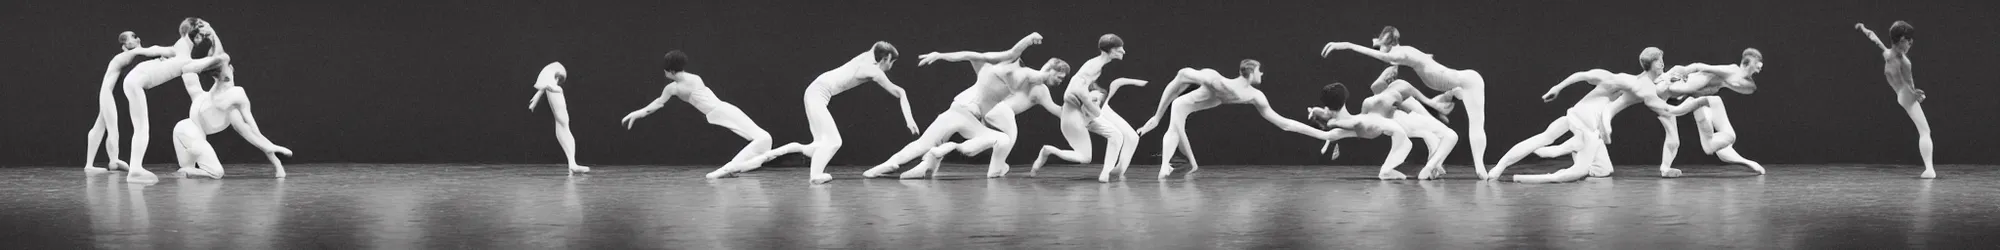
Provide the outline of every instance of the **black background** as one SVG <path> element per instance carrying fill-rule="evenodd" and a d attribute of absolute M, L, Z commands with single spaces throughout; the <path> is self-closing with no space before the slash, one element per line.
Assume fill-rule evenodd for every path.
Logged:
<path fill-rule="evenodd" d="M 160 1 L 31 1 L 7 4 L 0 40 L 10 81 L 0 85 L 0 165 L 77 165 L 94 110 L 101 66 L 117 52 L 114 34 L 131 29 L 151 45 L 170 45 L 177 21 L 191 15 L 211 21 L 230 47 L 241 85 L 249 89 L 266 136 L 298 152 L 297 162 L 430 162 L 561 163 L 547 108 L 525 109 L 538 69 L 560 60 L 571 72 L 566 88 L 581 161 L 586 164 L 721 164 L 745 142 L 678 101 L 627 131 L 616 120 L 657 96 L 662 83 L 657 58 L 668 49 L 686 50 L 694 60 L 688 71 L 703 75 L 721 98 L 739 106 L 781 143 L 810 140 L 799 98 L 812 78 L 885 39 L 905 53 L 889 76 L 909 91 L 917 123 L 928 124 L 972 79 L 971 69 L 955 64 L 915 68 L 915 55 L 931 51 L 1002 50 L 1031 31 L 1048 37 L 1025 56 L 1034 63 L 1055 56 L 1077 64 L 1095 55 L 1094 40 L 1103 33 L 1121 34 L 1128 42 L 1129 58 L 1107 66 L 1104 79 L 1130 76 L 1159 84 L 1125 92 L 1112 105 L 1136 126 L 1152 113 L 1160 87 L 1181 67 L 1231 69 L 1243 57 L 1262 60 L 1267 74 L 1262 88 L 1283 115 L 1300 120 L 1324 83 L 1366 84 L 1387 64 L 1347 51 L 1323 59 L 1315 53 L 1328 41 L 1366 42 L 1385 24 L 1402 28 L 1406 43 L 1432 53 L 1448 67 L 1479 70 L 1489 85 L 1489 162 L 1557 117 L 1587 88 L 1574 87 L 1555 103 L 1541 103 L 1537 96 L 1571 72 L 1598 68 L 1635 73 L 1637 51 L 1646 46 L 1664 47 L 1668 64 L 1734 63 L 1744 47 L 1761 48 L 1768 60 L 1755 95 L 1725 94 L 1744 155 L 1765 163 L 1920 163 L 1913 127 L 1884 82 L 1878 49 L 1850 26 L 1859 21 L 1886 35 L 1889 22 L 1909 19 L 1920 31 L 1912 58 L 1935 136 L 1937 163 L 1994 163 L 2000 144 L 1988 139 L 1996 113 L 1995 38 L 2000 32 L 1992 1 L 1619 1 L 1196 1 L 645 1 L 523 4 L 510 1 L 404 1 L 400 3 L 328 3 Z M 1201 112 L 1190 120 L 1189 132 L 1203 164 L 1310 164 L 1327 162 L 1314 154 L 1319 142 L 1276 129 L 1239 104 Z M 894 99 L 876 87 L 864 85 L 835 98 L 831 107 L 848 143 L 834 163 L 871 166 L 912 139 L 896 112 Z M 1637 107 L 1616 118 L 1615 156 L 1623 164 L 1655 164 L 1662 137 L 1655 119 Z M 152 124 L 151 163 L 172 163 L 170 128 L 186 115 L 187 98 L 172 81 L 149 91 Z M 1026 164 L 1040 144 L 1062 144 L 1053 115 L 1032 110 L 1018 119 L 1023 131 L 1010 162 Z M 209 137 L 226 162 L 263 162 L 256 151 L 231 131 Z M 1379 164 L 1387 141 L 1347 141 L 1347 155 L 1334 164 Z M 1699 151 L 1691 118 L 1682 118 L 1681 163 L 1718 163 Z M 1157 165 L 1158 133 L 1147 135 L 1135 163 Z M 1468 137 L 1447 162 L 1470 164 Z M 1452 114 L 1452 127 L 1464 135 L 1463 112 Z M 121 136 L 130 140 L 130 117 L 124 117 Z"/>

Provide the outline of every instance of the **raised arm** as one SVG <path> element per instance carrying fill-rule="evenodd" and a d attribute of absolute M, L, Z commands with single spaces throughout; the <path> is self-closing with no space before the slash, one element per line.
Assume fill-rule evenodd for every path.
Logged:
<path fill-rule="evenodd" d="M 1038 33 L 1032 33 L 1018 41 L 1010 50 L 995 52 L 981 52 L 965 51 L 941 53 L 937 52 L 933 52 L 919 56 L 919 66 L 924 66 L 932 63 L 938 60 L 944 60 L 950 62 L 955 62 L 974 61 L 976 68 L 980 63 L 987 64 L 998 64 L 1016 60 L 1020 57 L 1027 47 L 1042 43 L 1042 36 Z"/>
<path fill-rule="evenodd" d="M 674 91 L 676 86 L 675 83 L 670 83 L 663 87 L 660 96 L 642 108 L 632 112 L 628 113 L 628 115 L 621 119 L 621 123 L 629 130 L 633 127 L 633 125 L 637 120 L 654 113 L 661 109 L 675 97 Z"/>
<path fill-rule="evenodd" d="M 1551 88 L 1541 97 L 1544 102 L 1551 102 L 1555 100 L 1557 95 L 1564 89 L 1573 84 L 1579 82 L 1595 85 L 1612 77 L 1613 73 L 1600 69 L 1591 70 L 1574 73 Z"/>
<path fill-rule="evenodd" d="M 894 97 L 898 99 L 901 110 L 906 122 L 906 127 L 914 134 L 920 132 L 914 121 L 908 100 L 904 89 L 890 81 L 883 72 L 877 71 L 870 71 L 867 77 L 871 81 L 876 83 Z"/>
<path fill-rule="evenodd" d="M 1870 40 L 1882 50 L 1890 50 L 1871 29 L 1866 28 L 1864 24 L 1860 23 L 1856 23 L 1854 27 L 1859 30 Z"/>

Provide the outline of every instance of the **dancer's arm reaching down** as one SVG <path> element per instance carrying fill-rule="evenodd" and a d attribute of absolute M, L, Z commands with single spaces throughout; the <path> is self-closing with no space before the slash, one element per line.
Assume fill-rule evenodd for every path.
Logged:
<path fill-rule="evenodd" d="M 665 106 L 667 103 L 671 102 L 676 95 L 674 85 L 671 83 L 664 87 L 659 97 L 640 109 L 629 113 L 621 119 L 621 122 L 629 131 L 637 120 L 654 113 Z"/>
<path fill-rule="evenodd" d="M 1856 23 L 1854 27 L 1864 33 L 1868 38 L 1870 40 L 1882 50 L 1889 50 L 1889 49 L 1872 30 L 1868 29 L 1864 24 L 1860 23 Z"/>
<path fill-rule="evenodd" d="M 544 94 L 544 90 L 538 89 L 532 96 L 530 105 L 528 108 L 531 112 L 535 110 L 542 98 Z"/>
<path fill-rule="evenodd" d="M 1315 129 L 1314 127 L 1291 119 L 1285 118 L 1271 108 L 1262 95 L 1256 97 L 1251 101 L 1253 105 L 1264 119 L 1283 130 L 1297 133 L 1320 139 L 1329 139 L 1328 132 Z"/>
<path fill-rule="evenodd" d="M 1346 42 L 1332 42 L 1325 46 L 1322 51 L 1322 57 L 1327 57 L 1333 50 L 1351 50 L 1361 54 L 1375 58 L 1379 60 L 1393 64 L 1402 61 L 1403 57 L 1401 54 L 1381 52 L 1375 49 Z"/>
<path fill-rule="evenodd" d="M 559 94 L 563 92 L 560 86 L 550 84 L 548 85 L 539 85 L 535 86 L 538 90 L 531 99 L 531 103 L 529 109 L 532 111 L 539 103 L 542 98 L 544 94 Z"/>
<path fill-rule="evenodd" d="M 1029 92 L 1031 101 L 1045 110 L 1050 113 L 1059 115 L 1059 111 L 1062 110 L 1062 106 L 1053 101 L 1053 97 L 1049 94 L 1049 90 L 1046 85 L 1035 85 Z M 1065 102 L 1071 101 L 1066 99 Z M 1092 113 L 1092 117 L 1094 117 L 1094 113 Z"/>
<path fill-rule="evenodd" d="M 920 60 L 918 66 L 924 66 L 932 63 L 938 60 L 944 60 L 950 62 L 955 62 L 974 61 L 975 71 L 982 64 L 998 64 L 1017 60 L 1028 46 L 1039 44 L 1042 42 L 1042 36 L 1038 33 L 1032 33 L 1017 42 L 1010 50 L 995 52 L 984 52 L 964 51 L 943 53 L 933 52 L 918 56 Z"/>
<path fill-rule="evenodd" d="M 1167 86 L 1163 90 L 1154 114 L 1147 121 L 1147 122 L 1136 130 L 1139 134 L 1145 134 L 1157 127 L 1160 119 L 1164 116 L 1171 106 L 1183 93 L 1190 85 L 1202 85 L 1201 81 L 1208 81 L 1210 76 L 1215 76 L 1206 71 L 1189 68 L 1184 68 L 1178 71 L 1174 79 L 1168 82 Z"/>
<path fill-rule="evenodd" d="M 899 100 L 899 105 L 906 122 L 906 127 L 914 134 L 920 132 L 914 121 L 908 100 L 904 89 L 890 81 L 884 72 L 874 70 L 870 70 L 866 77 L 880 86 L 891 95 Z"/>
<path fill-rule="evenodd" d="M 1690 98 L 1678 106 L 1672 105 L 1660 98 L 1651 90 L 1635 93 L 1642 98 L 1643 103 L 1655 112 L 1661 115 L 1678 117 L 1686 114 L 1696 109 L 1707 105 L 1708 98 Z"/>

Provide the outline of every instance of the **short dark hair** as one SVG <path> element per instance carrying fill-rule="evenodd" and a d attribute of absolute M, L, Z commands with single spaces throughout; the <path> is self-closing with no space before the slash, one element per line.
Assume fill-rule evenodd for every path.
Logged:
<path fill-rule="evenodd" d="M 1329 109 L 1333 109 L 1337 110 L 1343 108 L 1349 93 L 1346 87 L 1342 83 L 1336 82 L 1323 86 L 1321 93 L 1320 100 L 1322 104 Z"/>
<path fill-rule="evenodd" d="M 683 72 L 688 63 L 688 58 L 685 53 L 679 50 L 673 50 L 666 53 L 663 58 L 662 65 L 663 70 L 671 72 Z"/>
<path fill-rule="evenodd" d="M 1261 63 L 1259 61 L 1252 59 L 1243 59 L 1239 64 L 1239 77 L 1248 77 L 1250 72 L 1257 70 L 1261 67 Z"/>
<path fill-rule="evenodd" d="M 1382 38 L 1382 43 L 1388 45 L 1400 45 L 1400 32 L 1396 27 L 1392 26 L 1385 26 L 1379 34 L 1378 32 L 1378 38 Z"/>
<path fill-rule="evenodd" d="M 1892 44 L 1904 42 L 1906 40 L 1914 39 L 1914 27 L 1908 22 L 1899 20 L 1893 23 L 1889 30 L 1889 38 Z"/>
<path fill-rule="evenodd" d="M 899 54 L 896 48 L 886 41 L 878 41 L 873 46 L 871 50 L 873 52 L 875 61 L 879 62 L 887 60 L 898 56 Z"/>
<path fill-rule="evenodd" d="M 1097 43 L 1098 50 L 1101 52 L 1108 52 L 1115 48 L 1124 47 L 1125 43 L 1122 38 L 1114 34 L 1107 33 L 1100 37 Z"/>

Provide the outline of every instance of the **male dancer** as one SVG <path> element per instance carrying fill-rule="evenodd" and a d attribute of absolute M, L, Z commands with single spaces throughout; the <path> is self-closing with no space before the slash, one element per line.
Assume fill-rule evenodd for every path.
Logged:
<path fill-rule="evenodd" d="M 559 86 L 566 81 L 567 75 L 565 67 L 558 62 L 551 62 L 540 72 L 534 87 L 538 91 L 532 96 L 529 110 L 533 111 L 537 107 L 544 96 L 548 97 L 550 106 L 554 116 L 555 132 L 559 143 L 563 149 L 569 164 L 568 169 L 568 174 L 585 173 L 590 171 L 589 167 L 579 165 L 575 159 L 575 140 L 569 128 L 569 117 L 566 107 L 566 99 L 563 94 L 563 89 Z"/>
<path fill-rule="evenodd" d="M 1726 108 L 1722 100 L 1713 94 L 1725 87 L 1742 94 L 1753 94 L 1756 87 L 1750 76 L 1762 70 L 1761 53 L 1754 49 L 1746 49 L 1741 63 L 1737 65 L 1713 66 L 1698 63 L 1691 65 L 1697 67 L 1675 67 L 1672 72 L 1660 72 L 1663 67 L 1657 50 L 1650 48 L 1641 57 L 1642 62 L 1650 62 L 1648 71 L 1638 76 L 1642 81 L 1655 81 L 1654 85 L 1659 88 L 1658 97 L 1664 99 L 1693 98 L 1706 100 L 1707 104 L 1689 113 L 1696 118 L 1699 140 L 1706 153 L 1716 155 L 1725 162 L 1742 164 L 1761 174 L 1766 172 L 1757 162 L 1744 158 L 1733 148 L 1736 138 L 1735 132 L 1727 117 Z M 1681 171 L 1671 167 L 1673 160 L 1678 154 L 1680 143 L 1676 116 L 1659 116 L 1665 132 L 1661 165 L 1662 177 L 1680 177 Z M 1535 150 L 1535 154 L 1544 157 L 1556 157 L 1574 152 L 1582 147 L 1572 140 L 1561 145 L 1545 147 Z M 1605 117 L 1612 117 L 1621 109 L 1642 98 L 1627 94 L 1613 100 Z M 1605 143 L 1609 144 L 1611 127 L 1607 118 L 1601 126 Z M 1668 74 L 1670 78 L 1659 78 Z M 1694 69 L 1705 69 L 1708 71 L 1698 71 Z"/>
<path fill-rule="evenodd" d="M 901 174 L 901 179 L 922 178 L 933 175 L 942 157 L 954 150 L 967 156 L 992 149 L 987 178 L 1003 177 L 1009 168 L 1005 161 L 1013 146 L 1014 116 L 1017 112 L 1010 107 L 997 104 L 1012 96 L 1033 94 L 1035 87 L 1058 84 L 1071 71 L 1069 63 L 1053 57 L 1039 70 L 1008 62 L 1017 60 L 1021 49 L 1026 45 L 1039 44 L 1042 39 L 1039 34 L 1030 34 L 1012 51 L 997 53 L 958 52 L 925 54 L 920 65 L 939 60 L 955 62 L 968 61 L 979 67 L 976 82 L 957 96 L 949 109 L 939 115 L 927 128 L 922 135 L 884 162 L 863 173 L 867 177 L 877 177 L 894 170 L 902 164 L 921 154 L 924 158 L 920 164 Z M 946 142 L 953 134 L 968 138 L 962 143 Z"/>
<path fill-rule="evenodd" d="M 892 65 L 898 53 L 890 43 L 877 41 L 869 51 L 859 54 L 839 67 L 821 74 L 807 87 L 804 97 L 805 109 L 809 125 L 815 140 L 810 144 L 791 143 L 766 152 L 753 161 L 765 161 L 780 155 L 795 153 L 800 153 L 812 158 L 809 181 L 816 184 L 831 181 L 833 176 L 825 173 L 824 169 L 843 143 L 830 111 L 826 108 L 829 98 L 863 83 L 875 82 L 890 94 L 898 99 L 909 130 L 914 134 L 918 131 L 910 112 L 909 106 L 904 90 L 890 81 L 885 73 Z"/>
<path fill-rule="evenodd" d="M 1100 77 L 1103 66 L 1114 60 L 1122 60 L 1127 53 L 1123 39 L 1114 34 L 1104 34 L 1098 41 L 1099 55 L 1084 62 L 1071 77 L 1070 82 L 1064 93 L 1065 101 L 1059 113 L 1061 131 L 1074 150 L 1063 150 L 1053 145 L 1043 145 L 1029 173 L 1033 176 L 1046 162 L 1051 155 L 1064 160 L 1088 164 L 1091 160 L 1091 150 L 1090 133 L 1096 133 L 1106 137 L 1105 161 L 1099 182 L 1109 182 L 1112 170 L 1119 170 L 1121 176 L 1138 144 L 1139 137 L 1136 131 L 1120 116 L 1112 110 L 1102 106 L 1109 101 L 1099 86 L 1094 82 Z M 1112 89 L 1124 85 L 1144 86 L 1146 81 L 1124 78 L 1112 81 Z"/>
<path fill-rule="evenodd" d="M 151 53 L 156 56 L 163 55 L 171 57 L 161 60 L 151 60 L 138 63 L 124 78 L 123 92 L 128 98 L 128 111 L 132 116 L 134 131 L 130 153 L 130 169 L 127 175 L 127 182 L 147 184 L 158 182 L 158 177 L 143 167 L 143 160 L 150 138 L 150 123 L 147 101 L 144 91 L 172 79 L 178 74 L 191 97 L 204 92 L 200 87 L 198 77 L 191 72 L 199 72 L 218 67 L 226 63 L 229 57 L 224 51 L 219 38 L 208 23 L 198 18 L 189 17 L 183 20 L 180 26 L 181 40 L 176 43 L 170 54 L 158 53 Z M 100 106 L 100 114 L 114 112 L 110 106 Z M 198 54 L 207 56 L 197 59 L 191 57 Z M 127 52 L 136 54 L 147 52 Z M 120 63 L 116 58 L 114 64 Z"/>
<path fill-rule="evenodd" d="M 98 95 L 99 113 L 87 135 L 87 154 L 84 169 L 87 173 L 96 173 L 112 170 L 125 169 L 129 164 L 117 158 L 120 154 L 117 124 L 117 117 L 112 89 L 122 68 L 135 60 L 147 60 L 173 56 L 173 49 L 164 47 L 143 47 L 141 41 L 133 31 L 120 32 L 118 37 L 122 52 L 115 56 L 107 67 L 104 80 Z M 93 167 L 100 145 L 106 151 L 109 161 L 106 168 Z M 108 145 L 103 143 L 109 141 Z"/>
<path fill-rule="evenodd" d="M 1882 55 L 1885 61 L 1884 72 L 1890 85 L 1897 95 L 1897 100 L 1911 118 L 1918 131 L 1918 148 L 1923 158 L 1926 169 L 1920 174 L 1920 178 L 1935 178 L 1936 174 L 1933 166 L 1932 157 L 1933 148 L 1930 126 L 1920 103 L 1927 98 L 1924 91 L 1915 87 L 1909 59 L 1907 53 L 1913 45 L 1914 29 L 1910 23 L 1898 20 L 1891 25 L 1888 39 L 1892 42 L 1886 45 L 1870 30 L 1860 23 L 1855 24 L 1855 28 L 1861 31 L 1882 50 Z"/>
<path fill-rule="evenodd" d="M 1451 89 L 1459 89 L 1461 93 L 1456 97 L 1464 102 L 1469 120 L 1468 127 L 1475 167 L 1485 169 L 1483 156 L 1487 142 L 1487 134 L 1484 126 L 1486 122 L 1485 84 L 1482 76 L 1477 71 L 1452 69 L 1437 62 L 1432 55 L 1413 47 L 1400 44 L 1400 32 L 1394 26 L 1386 26 L 1372 42 L 1379 49 L 1372 49 L 1345 42 L 1335 42 L 1327 44 L 1322 51 L 1323 58 L 1335 50 L 1351 50 L 1391 64 L 1391 68 L 1398 66 L 1409 66 L 1416 70 L 1419 76 L 1429 88 L 1440 91 Z M 1410 104 L 1405 104 L 1404 110 L 1418 108 Z"/>
<path fill-rule="evenodd" d="M 620 120 L 629 130 L 636 121 L 659 110 L 668 102 L 677 97 L 686 101 L 699 112 L 703 113 L 709 123 L 723 127 L 750 141 L 732 160 L 705 176 L 710 179 L 728 177 L 737 172 L 760 166 L 764 161 L 752 161 L 755 157 L 763 154 L 771 149 L 771 136 L 737 107 L 716 97 L 700 76 L 685 71 L 688 61 L 686 54 L 678 50 L 674 50 L 665 54 L 662 66 L 664 76 L 669 81 L 663 89 L 660 96 L 646 106 L 629 114 Z"/>
<path fill-rule="evenodd" d="M 1606 160 L 1601 129 L 1606 124 L 1603 120 L 1612 98 L 1626 95 L 1638 97 L 1649 108 L 1665 116 L 1678 116 L 1691 112 L 1696 108 L 1708 104 L 1709 99 L 1693 99 L 1676 106 L 1667 103 L 1658 93 L 1657 87 L 1642 80 L 1637 76 L 1628 74 L 1615 74 L 1600 68 L 1573 74 L 1553 87 L 1542 97 L 1545 102 L 1554 101 L 1562 89 L 1580 81 L 1598 86 L 1569 109 L 1566 116 L 1557 118 L 1544 132 L 1529 138 L 1511 148 L 1487 175 L 1486 179 L 1495 180 L 1504 172 L 1505 168 L 1517 162 L 1537 149 L 1553 142 L 1565 133 L 1571 133 L 1580 140 L 1582 148 L 1573 166 L 1553 175 L 1517 175 L 1515 180 L 1522 182 L 1558 182 L 1579 179 L 1586 175 L 1601 177 L 1609 175 L 1613 168 L 1607 164 L 1597 164 L 1597 160 Z M 1663 175 L 1677 175 L 1678 171 L 1662 167 Z"/>
<path fill-rule="evenodd" d="M 1264 119 L 1281 129 L 1323 140 L 1334 139 L 1332 132 L 1318 130 L 1297 121 L 1286 119 L 1271 109 L 1262 91 L 1255 87 L 1261 84 L 1261 63 L 1251 59 L 1239 61 L 1239 76 L 1235 78 L 1225 78 L 1213 69 L 1202 69 L 1184 68 L 1178 71 L 1174 80 L 1170 81 L 1163 92 L 1156 112 L 1137 132 L 1144 134 L 1157 127 L 1159 120 L 1169 109 L 1173 112 L 1166 135 L 1163 139 L 1161 169 L 1158 178 L 1165 178 L 1172 173 L 1171 160 L 1177 150 L 1187 143 L 1185 124 L 1189 114 L 1226 104 L 1247 104 L 1253 106 Z M 1186 94 L 1181 94 L 1190 85 L 1197 85 L 1201 87 Z M 1198 165 L 1190 161 L 1189 174 L 1198 170 Z M 1190 159 L 1194 158 L 1191 145 L 1186 145 Z"/>
<path fill-rule="evenodd" d="M 279 155 L 292 156 L 292 150 L 273 143 L 262 134 L 251 111 L 250 102 L 244 88 L 235 85 L 233 79 L 233 66 L 225 65 L 215 70 L 215 85 L 208 90 L 193 97 L 189 117 L 178 122 L 174 129 L 176 155 L 181 167 L 175 174 L 186 176 L 203 176 L 220 179 L 225 172 L 206 136 L 220 132 L 224 129 L 233 128 L 245 139 L 264 152 L 275 168 L 275 177 L 286 177 Z"/>
<path fill-rule="evenodd" d="M 1339 83 L 1330 84 L 1322 88 L 1322 107 L 1308 108 L 1308 119 L 1320 124 L 1322 129 L 1333 129 L 1336 138 L 1327 141 L 1327 147 L 1323 147 L 1322 152 L 1331 147 L 1332 158 L 1338 158 L 1340 154 L 1334 142 L 1340 139 L 1352 137 L 1373 138 L 1383 134 L 1392 135 L 1392 151 L 1385 159 L 1384 167 L 1377 178 L 1388 179 L 1403 179 L 1404 175 L 1394 170 L 1407 156 L 1409 149 L 1407 138 L 1423 138 L 1428 147 L 1429 156 L 1424 168 L 1420 171 L 1418 179 L 1438 179 L 1445 173 L 1442 163 L 1456 145 L 1458 135 L 1424 109 L 1400 110 L 1400 102 L 1417 102 L 1437 107 L 1446 112 L 1453 108 L 1448 101 L 1460 92 L 1449 91 L 1431 99 L 1424 99 L 1409 82 L 1393 79 L 1396 73 L 1392 70 L 1386 72 L 1371 85 L 1377 94 L 1366 98 L 1359 114 L 1349 115 L 1344 103 L 1348 95 L 1346 87 Z M 1484 169 L 1475 169 L 1476 174 L 1482 178 L 1486 175 Z M 1374 124 L 1383 120 L 1394 124 Z"/>

